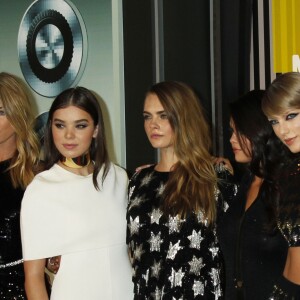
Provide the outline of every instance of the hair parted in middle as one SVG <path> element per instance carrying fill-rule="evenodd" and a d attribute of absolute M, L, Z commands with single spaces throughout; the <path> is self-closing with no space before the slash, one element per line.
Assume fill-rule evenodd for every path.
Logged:
<path fill-rule="evenodd" d="M 17 76 L 4 72 L 0 72 L 0 98 L 5 111 L 5 114 L 9 122 L 15 131 L 16 137 L 16 150 L 10 162 L 9 170 L 12 182 L 14 187 L 20 187 L 24 189 L 32 180 L 38 168 L 40 148 L 37 136 L 34 130 L 34 123 L 35 121 L 32 109 L 32 105 L 27 94 L 24 83 Z"/>
<path fill-rule="evenodd" d="M 96 97 L 91 91 L 83 87 L 76 87 L 74 88 L 69 88 L 58 95 L 53 102 L 49 111 L 49 114 L 45 130 L 45 140 L 44 147 L 46 168 L 49 169 L 60 159 L 61 155 L 54 144 L 51 126 L 54 112 L 59 109 L 66 108 L 70 106 L 74 106 L 88 113 L 94 121 L 94 125 L 99 127 L 96 137 L 92 141 L 90 148 L 90 154 L 91 158 L 94 162 L 93 181 L 95 188 L 99 189 L 97 178 L 101 168 L 103 168 L 102 184 L 108 172 L 110 163 L 107 148 L 102 110 Z"/>
<path fill-rule="evenodd" d="M 211 143 L 211 131 L 205 116 L 204 110 L 197 95 L 191 87 L 184 83 L 176 81 L 165 81 L 153 85 L 148 92 L 157 96 L 164 109 L 174 133 L 173 143 L 174 151 L 178 159 L 171 172 L 164 191 L 164 202 L 162 206 L 163 210 L 173 215 L 179 214 L 182 217 L 191 212 L 197 213 L 201 211 L 204 215 L 209 223 L 213 222 L 216 216 L 215 197 L 214 191 L 217 183 L 217 179 L 210 151 Z"/>

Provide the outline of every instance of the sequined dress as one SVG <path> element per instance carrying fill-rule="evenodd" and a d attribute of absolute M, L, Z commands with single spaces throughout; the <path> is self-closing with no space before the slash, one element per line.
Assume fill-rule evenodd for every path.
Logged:
<path fill-rule="evenodd" d="M 156 172 L 152 166 L 142 170 L 131 178 L 129 185 L 129 200 L 127 216 L 127 241 L 131 254 L 134 271 L 133 278 L 135 299 L 223 299 L 223 284 L 222 263 L 215 227 L 209 228 L 201 213 L 188 215 L 185 219 L 164 215 L 160 209 L 161 196 L 169 176 L 169 172 Z M 221 198 L 221 193 L 216 189 L 216 199 L 220 200 L 218 204 L 219 212 L 223 211 L 227 204 Z M 233 188 L 228 186 L 226 191 L 232 194 Z"/>
<path fill-rule="evenodd" d="M 20 212 L 21 202 L 23 195 L 23 190 L 19 189 L 16 189 L 12 186 L 9 174 L 6 170 L 9 165 L 9 161 L 0 162 L 0 240 L 0 299 L 3 300 L 7 299 L 12 300 L 26 299 L 24 289 L 24 274 L 22 260 L 22 254 L 20 230 Z"/>
<path fill-rule="evenodd" d="M 279 205 L 279 215 L 277 225 L 281 233 L 285 239 L 288 247 L 300 247 L 300 172 L 300 159 L 297 159 L 287 170 L 286 175 L 283 175 L 280 182 L 281 199 Z M 272 295 L 267 299 L 274 300 L 283 300 L 287 299 L 298 300 L 300 299 L 300 286 L 289 281 L 282 276 L 274 285 Z"/>

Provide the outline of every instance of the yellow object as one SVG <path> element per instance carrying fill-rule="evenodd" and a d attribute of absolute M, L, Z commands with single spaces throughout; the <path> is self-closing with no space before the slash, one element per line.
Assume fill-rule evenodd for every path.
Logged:
<path fill-rule="evenodd" d="M 300 20 L 299 16 L 300 8 L 300 0 L 272 0 L 272 27 L 273 49 L 273 57 L 274 73 L 283 73 L 293 71 L 300 71 Z"/>

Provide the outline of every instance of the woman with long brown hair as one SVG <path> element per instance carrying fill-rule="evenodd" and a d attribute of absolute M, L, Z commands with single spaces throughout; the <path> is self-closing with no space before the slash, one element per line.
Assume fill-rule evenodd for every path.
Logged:
<path fill-rule="evenodd" d="M 147 93 L 144 103 L 144 127 L 149 140 L 152 146 L 159 151 L 159 160 L 157 164 L 141 170 L 132 177 L 129 184 L 129 200 L 127 216 L 127 241 L 134 271 L 133 276 L 135 299 L 192 299 L 202 296 L 206 299 L 221 299 L 223 295 L 223 285 L 222 266 L 218 242 L 216 234 L 216 222 L 218 216 L 226 206 L 224 199 L 233 196 L 234 186 L 218 180 L 210 150 L 211 142 L 211 133 L 202 106 L 195 92 L 186 84 L 174 81 L 167 81 L 153 85 Z"/>
<path fill-rule="evenodd" d="M 96 97 L 90 90 L 83 87 L 68 88 L 59 94 L 53 102 L 50 109 L 45 131 L 45 163 L 46 171 L 42 172 L 36 176 L 26 190 L 22 201 L 21 218 L 22 247 L 24 259 L 25 277 L 25 286 L 28 300 L 44 300 L 49 299 L 43 277 L 46 257 L 61 256 L 61 263 L 52 285 L 51 299 L 60 300 L 81 300 L 85 299 L 92 300 L 103 299 L 107 300 L 132 299 L 132 289 L 130 279 L 131 270 L 128 258 L 125 238 L 127 191 L 128 180 L 126 172 L 120 167 L 111 162 L 108 155 L 102 111 Z"/>

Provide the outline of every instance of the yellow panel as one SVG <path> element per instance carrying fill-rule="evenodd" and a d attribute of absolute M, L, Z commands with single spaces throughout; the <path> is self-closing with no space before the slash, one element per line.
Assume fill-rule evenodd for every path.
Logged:
<path fill-rule="evenodd" d="M 283 73 L 293 71 L 293 55 L 300 55 L 300 21 L 298 17 L 297 19 L 297 14 L 300 10 L 300 0 L 272 0 L 272 29 L 273 45 L 274 73 Z"/>

